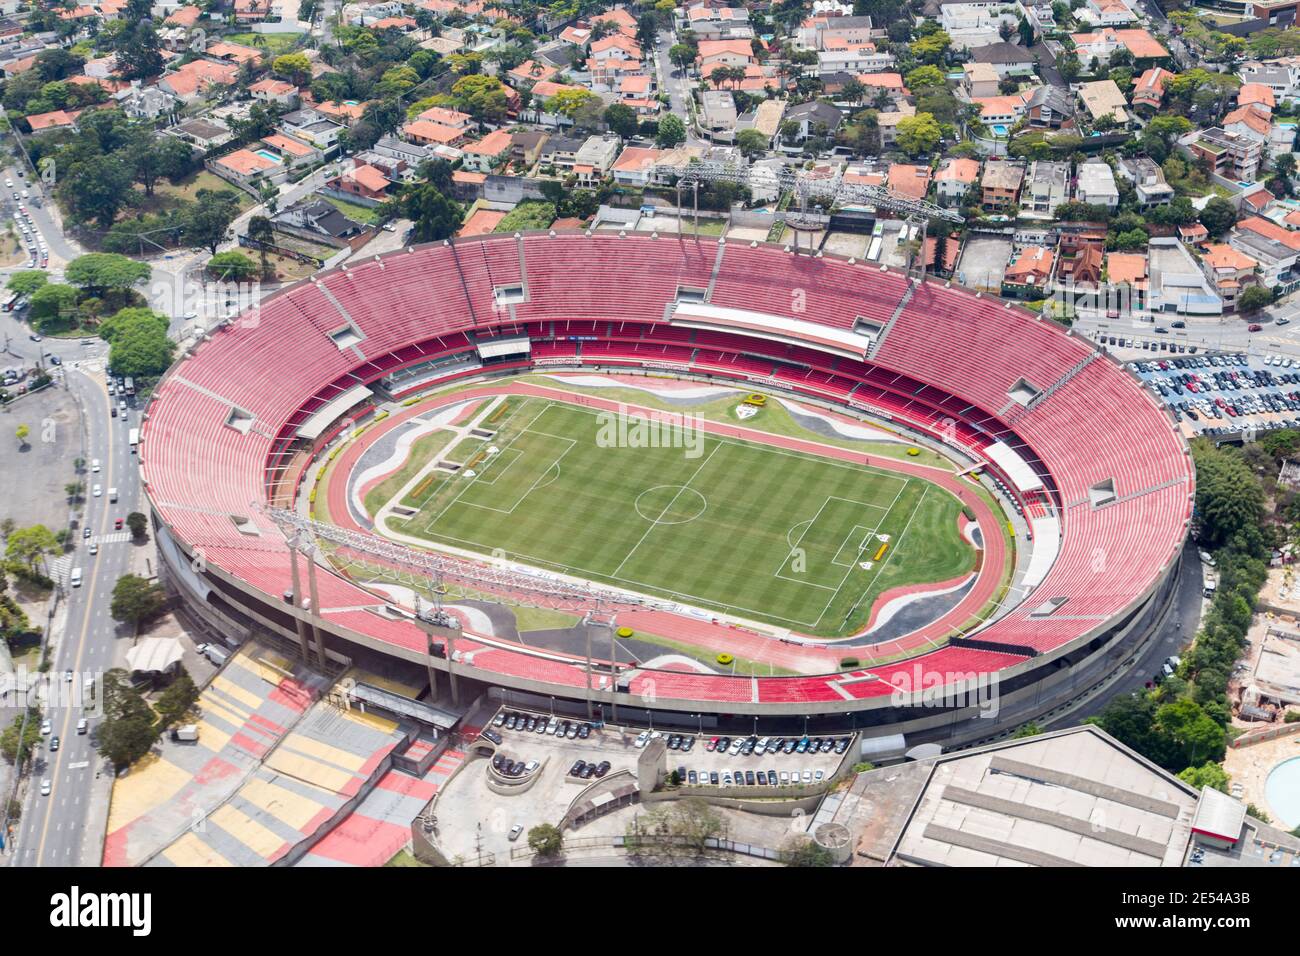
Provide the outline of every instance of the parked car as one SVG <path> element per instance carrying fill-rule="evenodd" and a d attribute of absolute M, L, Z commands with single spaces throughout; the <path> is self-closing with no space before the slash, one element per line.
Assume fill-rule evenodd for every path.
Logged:
<path fill-rule="evenodd" d="M 523 831 L 523 826 L 520 824 L 515 824 L 511 829 L 508 836 L 508 840 L 512 842 L 516 841 Z"/>
<path fill-rule="evenodd" d="M 634 746 L 640 749 L 645 747 L 649 739 L 649 731 L 642 731 L 635 740 Z"/>
<path fill-rule="evenodd" d="M 607 760 L 600 762 L 596 767 L 595 774 L 598 778 L 604 777 L 611 768 L 611 763 Z"/>

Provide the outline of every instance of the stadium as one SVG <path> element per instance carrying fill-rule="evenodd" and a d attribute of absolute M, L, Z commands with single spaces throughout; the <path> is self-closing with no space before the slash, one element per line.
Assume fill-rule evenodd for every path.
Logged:
<path fill-rule="evenodd" d="M 548 233 L 464 239 L 383 255 L 294 284 L 191 343 L 151 395 L 138 448 L 166 581 L 213 629 L 290 641 L 305 660 L 383 659 L 426 670 L 431 693 L 488 687 L 517 701 L 558 701 L 612 719 L 766 727 L 886 728 L 915 740 L 975 741 L 1081 694 L 1119 667 L 1169 603 L 1190 522 L 1194 481 L 1190 452 L 1168 416 L 1116 362 L 1049 321 L 989 298 L 857 261 L 701 236 Z M 989 686 L 996 688 L 998 720 L 979 720 Z"/>

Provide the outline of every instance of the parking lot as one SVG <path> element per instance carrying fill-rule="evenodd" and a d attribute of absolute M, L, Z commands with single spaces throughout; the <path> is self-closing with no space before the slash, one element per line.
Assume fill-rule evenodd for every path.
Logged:
<path fill-rule="evenodd" d="M 1007 264 L 1015 248 L 1010 238 L 982 237 L 968 239 L 962 251 L 957 270 L 957 281 L 968 288 L 1000 294 L 1001 284 Z"/>
<path fill-rule="evenodd" d="M 1182 426 L 1194 433 L 1219 438 L 1243 437 L 1259 431 L 1300 427 L 1300 362 L 1271 354 L 1260 357 L 1235 353 L 1177 356 L 1131 362 L 1129 367 L 1171 411 Z"/>
<path fill-rule="evenodd" d="M 509 708 L 496 714 L 482 736 L 498 735 L 497 756 L 518 766 L 515 774 L 498 767 L 501 776 L 522 780 L 530 773 L 538 776 L 531 786 L 509 795 L 488 787 L 487 759 L 472 759 L 445 787 L 436 803 L 440 844 L 448 855 L 470 858 L 489 851 L 503 857 L 537 823 L 557 823 L 577 795 L 600 777 L 626 770 L 635 773 L 640 750 L 638 739 L 648 743 L 653 733 L 636 728 L 601 726 L 568 719 L 570 734 L 564 732 L 566 719 Z M 716 786 L 719 796 L 725 795 L 728 787 L 756 786 L 760 769 L 764 774 L 764 787 L 771 772 L 779 783 L 783 772 L 789 785 L 792 774 L 798 774 L 800 784 L 817 785 L 830 779 L 854 741 L 848 736 L 833 738 L 829 752 L 796 752 L 801 738 L 796 738 L 790 752 L 757 753 L 760 737 L 731 738 L 726 752 L 710 746 L 713 736 L 655 732 L 673 746 L 667 751 L 668 772 L 681 768 L 688 783 Z M 602 773 L 582 771 L 608 764 Z M 516 718 L 514 730 L 507 725 L 511 716 Z M 522 828 L 512 841 L 514 827 Z M 753 783 L 747 783 L 746 775 L 753 774 Z M 524 770 L 535 761 L 536 769 Z M 526 730 L 531 718 L 534 730 Z M 521 729 L 518 716 L 525 717 Z"/>

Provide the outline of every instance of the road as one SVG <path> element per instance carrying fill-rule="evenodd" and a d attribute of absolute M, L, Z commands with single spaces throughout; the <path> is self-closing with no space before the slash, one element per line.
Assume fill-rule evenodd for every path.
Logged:
<path fill-rule="evenodd" d="M 1152 352 L 1140 348 L 1142 341 L 1197 347 L 1199 351 L 1228 351 L 1262 355 L 1270 352 L 1300 359 L 1300 298 L 1274 304 L 1247 320 L 1235 315 L 1202 318 L 1168 315 L 1157 316 L 1154 322 L 1132 317 L 1108 318 L 1098 312 L 1080 312 L 1073 325 L 1075 332 L 1095 341 L 1101 336 L 1125 337 L 1140 343 L 1138 348 L 1111 349 L 1120 359 L 1151 357 Z M 1258 324 L 1263 327 L 1257 332 L 1249 332 L 1249 324 Z M 1172 321 L 1183 321 L 1186 328 L 1172 328 Z M 1167 328 L 1165 333 L 1155 332 L 1156 327 Z"/>
<path fill-rule="evenodd" d="M 668 94 L 670 101 L 669 111 L 683 120 L 687 129 L 687 145 L 708 145 L 710 140 L 698 136 L 695 123 L 693 98 L 690 93 L 690 81 L 683 70 L 674 67 L 669 58 L 669 51 L 676 39 L 671 29 L 661 29 L 658 35 L 659 42 L 654 52 L 657 80 L 660 91 Z"/>
<path fill-rule="evenodd" d="M 90 791 L 104 765 L 95 752 L 92 734 L 77 735 L 76 723 L 85 712 L 73 691 L 115 665 L 121 649 L 109 608 L 111 592 L 116 579 L 130 570 L 133 549 L 128 530 L 115 531 L 114 521 L 139 508 L 140 490 L 136 458 L 128 447 L 127 432 L 140 424 L 136 408 L 113 419 L 102 373 L 105 352 L 102 343 L 88 349 L 75 342 L 40 343 L 65 357 L 63 380 L 83 409 L 84 434 L 68 440 L 86 443 L 79 456 L 100 462 L 100 473 L 86 473 L 87 497 L 66 568 L 82 568 L 83 585 L 70 588 L 64 567 L 54 567 L 64 591 L 64 627 L 54 635 L 53 665 L 38 692 L 46 716 L 53 722 L 52 735 L 43 738 L 29 777 L 23 816 L 10 853 L 11 866 L 66 866 L 98 861 L 98 834 L 90 844 L 82 840 L 96 814 L 101 825 L 108 806 Z M 57 752 L 49 752 L 51 736 L 59 736 L 62 745 Z M 51 780 L 51 795 L 40 795 L 40 781 Z M 118 489 L 118 503 L 109 502 L 109 488 Z M 101 497 L 90 493 L 95 483 L 102 487 Z M 82 538 L 82 528 L 91 528 L 91 539 Z M 88 545 L 97 543 L 98 554 L 89 554 Z"/>

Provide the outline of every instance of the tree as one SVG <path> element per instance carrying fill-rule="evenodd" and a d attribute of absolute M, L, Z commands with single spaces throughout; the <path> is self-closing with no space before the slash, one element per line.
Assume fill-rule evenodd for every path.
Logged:
<path fill-rule="evenodd" d="M 127 80 L 144 80 L 160 75 L 164 69 L 159 40 L 153 22 L 147 17 L 125 27 L 118 36 L 116 46 L 118 75 Z"/>
<path fill-rule="evenodd" d="M 139 540 L 144 538 L 146 534 L 148 525 L 147 518 L 143 513 L 137 512 L 130 512 L 126 519 L 126 523 L 134 539 Z"/>
<path fill-rule="evenodd" d="M 941 137 L 941 130 L 933 115 L 926 113 L 918 113 L 912 116 L 904 117 L 896 124 L 896 145 L 910 156 L 917 156 L 935 151 Z"/>
<path fill-rule="evenodd" d="M 1265 287 L 1257 285 L 1252 285 L 1243 291 L 1238 301 L 1238 305 L 1241 311 L 1246 314 L 1253 313 L 1273 302 L 1273 293 Z"/>
<path fill-rule="evenodd" d="M 110 612 L 114 620 L 138 626 L 161 613 L 166 603 L 165 591 L 161 585 L 134 574 L 126 574 L 119 578 L 113 589 Z"/>
<path fill-rule="evenodd" d="M 639 121 L 634 110 L 630 107 L 621 103 L 613 103 L 605 109 L 603 117 L 605 123 L 610 130 L 624 139 L 628 139 L 636 135 L 639 127 Z"/>
<path fill-rule="evenodd" d="M 19 424 L 16 429 L 16 436 L 20 449 L 27 447 L 27 439 L 30 434 L 30 429 L 28 425 L 24 424 Z"/>
<path fill-rule="evenodd" d="M 70 161 L 66 174 L 60 164 L 61 179 L 58 192 L 70 214 L 78 222 L 95 221 L 103 229 L 111 227 L 117 215 L 131 194 L 130 186 L 134 178 L 134 170 L 119 158 L 106 155 L 97 155 L 78 161 Z M 102 111 L 94 111 L 89 115 L 94 116 Z"/>
<path fill-rule="evenodd" d="M 767 136 L 757 129 L 748 129 L 738 133 L 737 144 L 742 154 L 749 159 L 755 158 L 765 153 L 769 147 L 770 141 Z"/>
<path fill-rule="evenodd" d="M 144 308 L 125 308 L 100 324 L 100 337 L 111 344 L 109 363 L 115 374 L 139 377 L 148 377 L 161 374 L 171 363 L 176 344 L 167 337 L 169 322 L 168 318 Z"/>
<path fill-rule="evenodd" d="M 188 672 L 182 668 L 179 674 L 163 692 L 155 704 L 154 709 L 157 714 L 157 729 L 162 733 L 186 717 L 192 710 L 199 697 L 199 691 Z"/>
<path fill-rule="evenodd" d="M 669 60 L 682 69 L 693 63 L 696 53 L 690 45 L 682 43 L 672 44 L 669 50 Z"/>
<path fill-rule="evenodd" d="M 110 293 L 124 291 L 149 278 L 151 271 L 147 263 L 137 261 L 123 255 L 110 253 L 90 253 L 72 260 L 65 269 L 65 278 L 72 284 L 79 287 L 87 294 L 101 298 Z"/>
<path fill-rule="evenodd" d="M 184 228 L 185 241 L 192 245 L 207 248 L 211 255 L 216 255 L 217 247 L 226 240 L 229 227 L 238 214 L 238 197 L 233 191 L 225 189 L 217 190 L 200 189 L 196 195 L 196 201 L 186 214 Z"/>
<path fill-rule="evenodd" d="M 39 524 L 27 527 L 15 529 L 8 534 L 6 545 L 6 557 L 8 561 L 17 563 L 33 573 L 39 573 L 38 563 L 44 556 L 53 553 L 59 549 L 59 544 L 56 536 L 48 527 Z"/>
<path fill-rule="evenodd" d="M 177 179 L 190 169 L 193 154 L 190 145 L 177 137 L 144 135 L 139 137 L 126 149 L 125 156 L 133 171 L 134 179 L 143 185 L 147 196 L 152 196 L 158 179 L 163 178 Z"/>
<path fill-rule="evenodd" d="M 686 128 L 684 122 L 674 114 L 669 113 L 660 118 L 656 140 L 657 145 L 661 148 L 671 148 L 682 144 L 686 139 Z"/>
<path fill-rule="evenodd" d="M 72 286 L 60 283 L 50 283 L 38 288 L 33 294 L 30 301 L 29 314 L 32 324 L 43 332 L 60 331 L 72 326 L 72 320 L 76 314 L 75 308 L 79 293 L 77 289 Z"/>
<path fill-rule="evenodd" d="M 461 110 L 468 113 L 480 122 L 499 122 L 504 120 L 508 107 L 505 91 L 500 81 L 496 78 L 478 74 L 463 77 L 452 86 L 452 95 Z"/>
<path fill-rule="evenodd" d="M 37 707 L 27 707 L 26 713 L 17 715 L 9 726 L 0 735 L 0 753 L 10 764 L 25 763 L 31 756 L 33 750 L 40 742 L 41 710 Z"/>
<path fill-rule="evenodd" d="M 263 278 L 270 278 L 269 266 L 267 258 L 267 248 L 274 243 L 274 228 L 271 220 L 264 216 L 254 216 L 249 219 L 247 230 L 247 238 L 257 244 L 260 262 L 260 271 Z"/>
<path fill-rule="evenodd" d="M 530 847 L 539 857 L 548 858 L 553 858 L 561 852 L 563 845 L 563 834 L 561 830 L 552 824 L 541 824 L 531 828 L 528 832 L 528 843 Z"/>
<path fill-rule="evenodd" d="M 37 270 L 20 270 L 11 275 L 6 288 L 21 295 L 30 297 L 48 282 L 47 272 Z"/>
<path fill-rule="evenodd" d="M 938 29 L 925 36 L 919 38 L 912 42 L 911 47 L 912 53 L 923 62 L 934 64 L 942 62 L 951 44 L 951 38 L 947 32 Z"/>
<path fill-rule="evenodd" d="M 276 75 L 297 86 L 307 85 L 311 79 L 311 62 L 304 53 L 294 52 L 276 57 L 272 62 L 272 70 Z"/>
<path fill-rule="evenodd" d="M 239 251 L 228 251 L 216 254 L 208 262 L 205 268 L 208 274 L 221 281 L 245 282 L 259 275 L 261 271 L 258 264 Z"/>
<path fill-rule="evenodd" d="M 1236 221 L 1237 213 L 1231 202 L 1221 197 L 1215 196 L 1208 201 L 1200 215 L 1200 220 L 1209 232 L 1211 237 L 1217 237 L 1225 231 Z"/>
<path fill-rule="evenodd" d="M 947 84 L 943 73 L 937 66 L 925 65 L 913 69 L 906 75 L 905 84 L 913 93 L 918 93 L 924 90 L 944 88 Z"/>
<path fill-rule="evenodd" d="M 544 108 L 546 112 L 572 119 L 583 109 L 593 103 L 600 103 L 599 97 L 589 90 L 579 88 L 561 90 L 546 101 Z"/>
<path fill-rule="evenodd" d="M 829 867 L 834 865 L 834 858 L 830 850 L 817 844 L 814 840 L 805 835 L 793 835 L 782 844 L 778 851 L 778 860 L 787 867 Z"/>
<path fill-rule="evenodd" d="M 111 668 L 102 678 L 103 718 L 98 729 L 98 752 L 118 769 L 129 766 L 149 752 L 158 737 L 154 713 L 141 694 L 132 687 L 124 670 Z"/>
<path fill-rule="evenodd" d="M 403 216 L 413 221 L 412 238 L 417 242 L 428 242 L 441 241 L 454 235 L 461 225 L 462 215 L 461 208 L 430 181 L 407 187 L 403 192 L 400 204 Z"/>
<path fill-rule="evenodd" d="M 1192 447 L 1197 476 L 1195 508 L 1199 523 L 1199 536 L 1203 546 L 1212 551 L 1226 544 L 1244 529 L 1259 528 L 1265 512 L 1265 498 L 1261 483 L 1239 454 L 1224 448 L 1216 448 L 1205 441 L 1194 441 Z"/>

